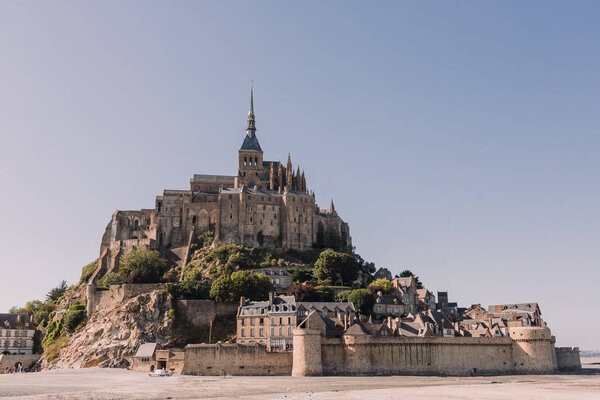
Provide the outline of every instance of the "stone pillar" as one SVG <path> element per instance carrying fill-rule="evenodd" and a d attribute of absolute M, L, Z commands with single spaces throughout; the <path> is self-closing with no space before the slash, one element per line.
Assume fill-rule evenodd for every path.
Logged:
<path fill-rule="evenodd" d="M 321 335 L 319 330 L 296 328 L 293 334 L 293 359 L 292 376 L 318 376 L 323 375 L 321 348 Z"/>

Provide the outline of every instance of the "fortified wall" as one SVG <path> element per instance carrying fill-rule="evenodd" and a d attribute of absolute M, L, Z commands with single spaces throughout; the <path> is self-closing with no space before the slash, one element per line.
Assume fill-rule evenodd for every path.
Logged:
<path fill-rule="evenodd" d="M 0 355 L 0 374 L 3 374 L 7 368 L 14 368 L 20 365 L 20 366 L 25 368 L 29 368 L 36 362 L 40 359 L 41 355 L 39 354 L 32 354 L 24 355 L 26 354 L 16 355 Z"/>
<path fill-rule="evenodd" d="M 258 375 L 273 376 L 277 375 L 288 376 L 292 374 L 292 352 L 266 352 L 265 347 L 257 344 L 244 344 L 218 343 L 216 344 L 202 344 L 186 345 L 185 350 L 185 360 L 182 374 L 192 375 Z"/>
<path fill-rule="evenodd" d="M 322 337 L 318 330 L 296 329 L 294 333 L 293 367 L 292 376 L 339 375 L 464 375 L 551 373 L 557 368 L 554 350 L 554 340 L 548 328 L 510 328 L 510 337 L 475 338 L 471 337 L 403 337 L 375 338 L 368 334 L 354 335 L 345 335 L 341 338 L 329 339 Z"/>
<path fill-rule="evenodd" d="M 125 300 L 132 298 L 145 293 L 149 293 L 156 290 L 164 290 L 165 286 L 162 284 L 132 284 L 112 285 L 107 289 L 98 289 L 92 280 L 87 286 L 86 298 L 87 302 L 86 311 L 88 316 L 91 316 L 94 311 L 101 310 L 113 307 L 115 304 L 119 304 Z"/>
<path fill-rule="evenodd" d="M 580 352 L 578 347 L 559 347 L 555 349 L 558 369 L 561 371 L 572 371 L 581 370 L 582 366 L 581 365 Z"/>

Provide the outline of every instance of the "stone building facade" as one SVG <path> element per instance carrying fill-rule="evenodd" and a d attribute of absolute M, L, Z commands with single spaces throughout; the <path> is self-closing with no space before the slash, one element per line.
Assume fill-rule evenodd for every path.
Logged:
<path fill-rule="evenodd" d="M 26 314 L 0 314 L 0 354 L 5 355 L 33 355 L 35 329 L 33 326 L 30 315 Z"/>
<path fill-rule="evenodd" d="M 156 197 L 154 208 L 135 211 L 115 211 L 102 237 L 98 269 L 92 278 L 97 278 L 118 268 L 120 256 L 142 245 L 165 252 L 185 264 L 189 255 L 189 247 L 195 237 L 214 226 L 215 232 L 215 244 L 230 244 L 277 249 L 292 249 L 301 250 L 310 248 L 324 235 L 331 233 L 338 235 L 343 245 L 351 246 L 349 227 L 338 215 L 332 203 L 328 209 L 320 209 L 316 202 L 314 192 L 308 189 L 306 175 L 298 167 L 294 168 L 289 153 L 286 162 L 264 160 L 263 151 L 256 135 L 256 126 L 253 102 L 252 92 L 245 137 L 237 156 L 238 169 L 236 175 L 209 175 L 195 174 L 191 180 L 189 190 L 165 190 L 162 195 Z"/>

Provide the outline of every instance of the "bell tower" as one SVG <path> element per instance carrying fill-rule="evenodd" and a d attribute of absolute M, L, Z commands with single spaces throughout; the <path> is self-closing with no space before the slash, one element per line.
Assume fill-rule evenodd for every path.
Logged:
<path fill-rule="evenodd" d="M 253 171 L 258 175 L 262 175 L 263 167 L 263 152 L 256 135 L 255 117 L 253 103 L 253 82 L 251 85 L 251 91 L 250 108 L 248 114 L 246 133 L 243 143 L 238 153 L 238 175 L 243 178 L 251 172 Z"/>

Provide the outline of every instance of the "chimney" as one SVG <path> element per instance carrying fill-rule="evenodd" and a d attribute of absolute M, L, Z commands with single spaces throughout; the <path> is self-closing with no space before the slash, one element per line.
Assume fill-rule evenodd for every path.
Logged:
<path fill-rule="evenodd" d="M 245 300 L 244 296 L 241 296 L 240 299 L 240 307 L 244 306 Z"/>
<path fill-rule="evenodd" d="M 274 296 L 275 293 L 272 291 L 270 291 L 269 294 L 269 304 L 271 305 L 273 304 Z"/>

